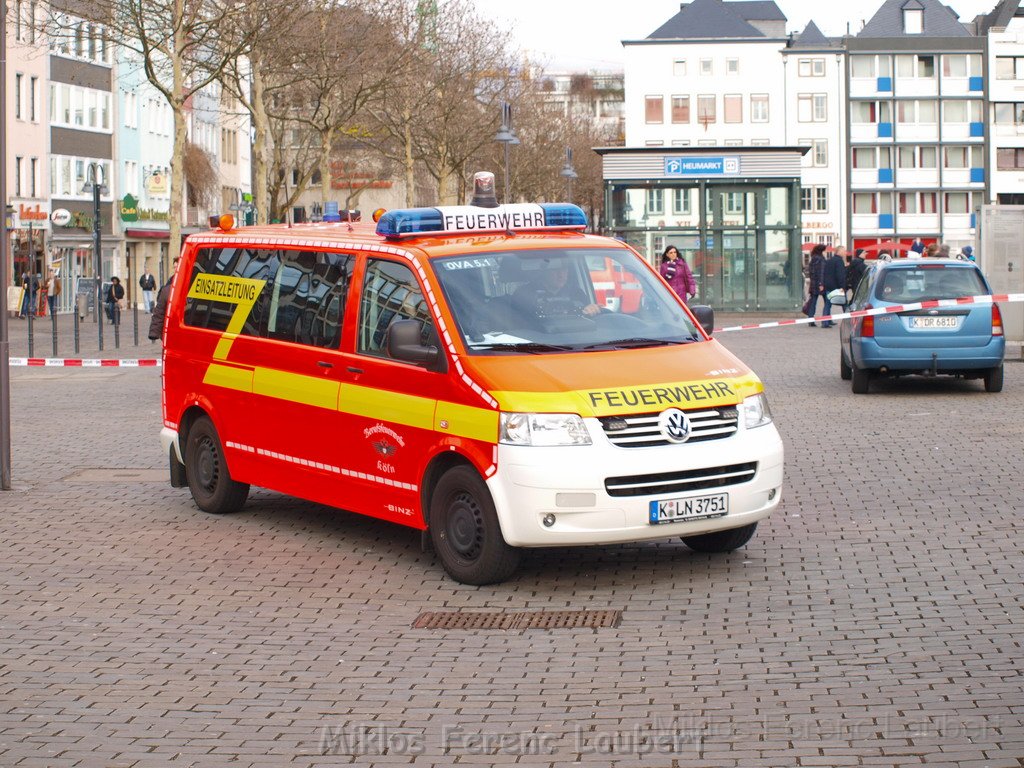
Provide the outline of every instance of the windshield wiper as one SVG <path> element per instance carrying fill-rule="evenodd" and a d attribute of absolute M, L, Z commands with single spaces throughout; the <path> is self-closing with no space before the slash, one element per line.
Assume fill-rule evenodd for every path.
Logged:
<path fill-rule="evenodd" d="M 591 345 L 583 348 L 589 350 L 607 348 L 614 349 L 665 346 L 690 343 L 697 339 L 692 337 L 680 340 L 671 340 L 642 337 L 629 338 L 609 341 Z"/>
<path fill-rule="evenodd" d="M 470 349 L 475 350 L 504 351 L 525 352 L 535 354 L 550 352 L 558 352 L 571 351 L 575 347 L 567 346 L 561 346 L 549 344 L 533 342 L 522 342 L 518 343 L 503 343 L 471 344 Z"/>

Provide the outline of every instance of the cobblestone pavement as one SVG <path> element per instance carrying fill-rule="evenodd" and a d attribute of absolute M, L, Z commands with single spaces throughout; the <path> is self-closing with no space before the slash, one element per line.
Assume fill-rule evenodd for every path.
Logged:
<path fill-rule="evenodd" d="M 158 442 L 159 370 L 12 369 L 15 491 L 0 495 L 0 767 L 52 767 L 496 765 L 549 766 L 939 766 L 1017 768 L 1024 764 L 1024 700 L 1021 569 L 1024 454 L 1024 365 L 1007 365 L 1005 392 L 986 395 L 979 382 L 911 380 L 879 385 L 870 396 L 854 396 L 838 375 L 837 331 L 798 327 L 721 336 L 763 376 L 788 453 L 783 503 L 745 549 L 724 557 L 695 554 L 677 542 L 528 552 L 518 576 L 506 584 L 474 589 L 448 580 L 431 554 L 421 554 L 417 532 L 258 490 L 242 513 L 218 518 L 197 512 L 186 491 L 169 488 Z M 501 631 L 413 630 L 412 621 L 423 610 L 622 609 L 618 629 Z M 96 468 L 142 470 L 136 478 L 109 472 L 106 481 L 84 479 L 80 472 Z"/>

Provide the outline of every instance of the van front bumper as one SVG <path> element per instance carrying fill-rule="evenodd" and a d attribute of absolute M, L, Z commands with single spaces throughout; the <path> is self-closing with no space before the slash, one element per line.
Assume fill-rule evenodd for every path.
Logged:
<path fill-rule="evenodd" d="M 780 502 L 783 477 L 783 445 L 774 424 L 741 431 L 726 439 L 650 448 L 620 448 L 607 441 L 597 420 L 586 419 L 588 428 L 595 441 L 594 445 L 550 448 L 498 445 L 497 470 L 487 482 L 493 498 L 505 540 L 512 546 L 533 547 L 622 543 L 694 535 L 744 526 L 767 517 Z M 708 489 L 634 496 L 609 495 L 604 484 L 608 477 L 640 476 L 728 466 L 753 462 L 757 464 L 756 474 L 746 482 Z M 728 514 L 722 517 L 657 524 L 650 524 L 650 502 L 659 500 L 692 498 L 728 493 Z M 543 521 L 546 516 L 554 515 L 554 523 L 546 526 Z"/>

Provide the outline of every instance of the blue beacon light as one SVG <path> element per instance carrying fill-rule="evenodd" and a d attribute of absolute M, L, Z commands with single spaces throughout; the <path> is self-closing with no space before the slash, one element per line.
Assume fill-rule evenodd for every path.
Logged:
<path fill-rule="evenodd" d="M 587 225 L 586 215 L 578 206 L 570 204 L 515 204 L 504 206 L 498 204 L 494 194 L 494 175 L 488 172 L 481 172 L 474 175 L 474 193 L 471 205 L 452 208 L 424 208 L 402 209 L 385 212 L 378 221 L 376 234 L 392 239 L 421 234 L 442 233 L 456 234 L 545 229 L 585 229 Z"/>

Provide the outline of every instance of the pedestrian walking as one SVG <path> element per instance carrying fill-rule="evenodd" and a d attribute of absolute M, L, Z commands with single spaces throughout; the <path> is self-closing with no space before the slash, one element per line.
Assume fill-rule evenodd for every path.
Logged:
<path fill-rule="evenodd" d="M 925 245 L 920 237 L 916 237 L 913 241 L 910 247 L 910 252 L 916 256 L 919 256 L 923 254 L 925 250 Z"/>
<path fill-rule="evenodd" d="M 55 314 L 55 309 L 57 298 L 60 294 L 62 289 L 61 282 L 58 274 L 55 270 L 50 269 L 48 274 L 46 296 L 49 312 L 51 316 Z"/>
<path fill-rule="evenodd" d="M 862 255 L 864 250 L 858 249 L 855 254 L 851 257 L 848 269 L 846 275 L 846 289 L 848 297 L 848 307 L 860 281 L 866 270 L 866 265 Z"/>
<path fill-rule="evenodd" d="M 934 258 L 939 256 L 939 247 L 936 243 L 932 243 L 927 246 L 923 254 L 924 257 L 929 258 Z"/>
<path fill-rule="evenodd" d="M 121 304 L 125 295 L 124 289 L 118 276 L 111 277 L 111 283 L 107 290 L 105 298 L 106 312 L 108 317 L 114 325 L 119 325 Z"/>
<path fill-rule="evenodd" d="M 823 265 L 823 276 L 822 280 L 823 288 L 824 307 L 823 314 L 828 317 L 831 313 L 832 304 L 828 294 L 838 289 L 845 290 L 846 282 L 846 265 L 845 261 L 846 251 L 845 247 L 839 245 Z M 830 320 L 824 320 L 821 327 L 826 328 L 832 327 L 835 323 Z"/>
<path fill-rule="evenodd" d="M 171 276 L 160 290 L 152 314 L 151 322 L 148 333 L 148 337 L 153 343 L 161 339 L 162 335 L 167 306 L 180 257 L 176 257 L 172 263 Z"/>
<path fill-rule="evenodd" d="M 659 271 L 662 276 L 685 303 L 697 293 L 695 281 L 691 271 L 685 259 L 681 258 L 676 246 L 668 245 L 662 255 Z"/>
<path fill-rule="evenodd" d="M 155 277 L 147 268 L 139 279 L 139 283 L 143 296 L 144 308 L 147 313 L 152 312 L 154 301 L 155 292 L 157 288 Z"/>
<path fill-rule="evenodd" d="M 813 247 L 808 265 L 808 298 L 803 308 L 804 315 L 814 318 L 818 299 L 824 292 L 824 273 L 825 259 L 824 254 L 826 246 L 819 243 Z M 808 327 L 814 327 L 815 323 L 811 322 Z"/>
<path fill-rule="evenodd" d="M 969 260 L 973 262 L 976 261 L 972 246 L 967 245 L 962 248 L 960 255 L 963 259 Z"/>

